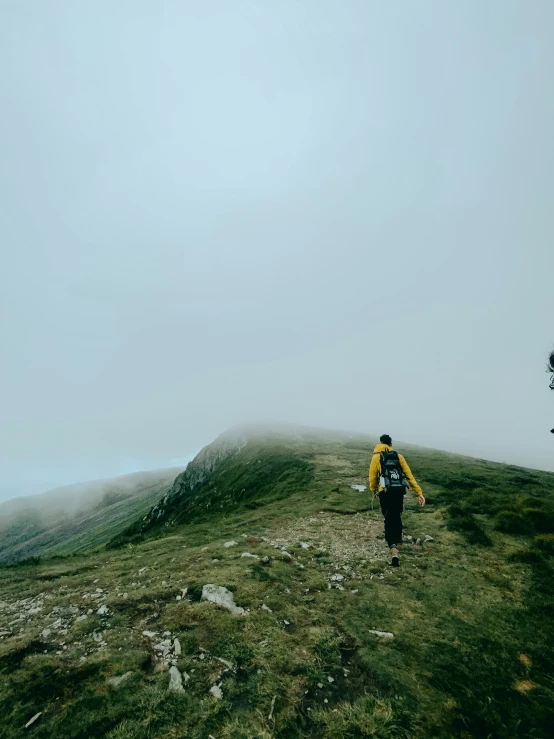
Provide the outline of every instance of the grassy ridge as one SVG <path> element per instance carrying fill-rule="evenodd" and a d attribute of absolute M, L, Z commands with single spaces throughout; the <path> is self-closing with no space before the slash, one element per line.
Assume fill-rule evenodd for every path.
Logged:
<path fill-rule="evenodd" d="M 178 470 L 163 470 L 129 475 L 111 480 L 72 486 L 36 496 L 6 502 L 0 505 L 0 563 L 10 563 L 27 557 L 80 551 L 104 544 L 137 519 L 145 515 L 160 498 L 167 493 Z M 90 494 L 86 493 L 90 486 Z"/>
<path fill-rule="evenodd" d="M 120 739 L 165 737 L 270 739 L 383 737 L 538 738 L 551 736 L 554 725 L 552 541 L 554 475 L 417 449 L 403 450 L 430 503 L 422 510 L 409 501 L 405 515 L 406 533 L 416 539 L 428 534 L 435 540 L 422 546 L 406 542 L 399 571 L 388 566 L 379 511 L 369 506 L 369 497 L 349 487 L 366 479 L 370 448 L 358 441 L 302 440 L 252 444 L 216 469 L 208 484 L 196 490 L 157 536 L 112 550 L 0 571 L 0 601 L 10 604 L 24 597 L 42 598 L 42 612 L 13 626 L 0 603 L 0 633 L 6 624 L 14 633 L 0 642 L 0 703 L 6 739 L 31 734 L 41 738 L 94 736 Z M 184 695 L 167 693 L 168 673 L 161 668 L 146 630 L 178 636 L 182 649 L 177 668 L 191 676 Z M 68 616 L 67 633 L 40 634 L 64 607 L 84 611 L 97 587 L 110 614 L 92 614 L 80 622 Z M 238 605 L 250 609 L 248 617 L 235 616 L 199 599 L 205 582 L 229 587 Z M 116 689 L 106 681 L 129 671 L 133 673 Z M 223 698 L 217 701 L 209 692 L 214 683 L 221 686 Z M 30 730 L 22 726 L 38 711 L 44 712 Z M 394 639 L 378 638 L 370 630 L 392 631 Z M 370 508 L 359 515 L 340 515 L 329 511 L 353 512 Z M 186 599 L 175 599 L 185 586 L 189 588 Z M 222 544 L 232 538 L 239 543 L 226 549 Z M 101 634 L 106 646 L 99 646 L 93 634 Z M 241 557 L 244 550 L 260 558 Z"/>

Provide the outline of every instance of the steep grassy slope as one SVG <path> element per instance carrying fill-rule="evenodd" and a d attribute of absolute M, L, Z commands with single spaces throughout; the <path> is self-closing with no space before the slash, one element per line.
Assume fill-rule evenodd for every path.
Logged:
<path fill-rule="evenodd" d="M 399 570 L 390 569 L 378 509 L 372 509 L 368 494 L 350 488 L 365 481 L 370 449 L 369 441 L 316 438 L 243 441 L 219 456 L 192 484 L 174 491 L 147 521 L 159 520 L 142 531 L 138 526 L 113 550 L 0 570 L 0 704 L 4 736 L 141 738 L 166 737 L 261 739 L 388 737 L 537 738 L 551 736 L 554 725 L 553 539 L 554 475 L 418 449 L 403 449 L 431 504 L 421 511 L 409 495 L 405 519 L 407 538 Z M 247 615 L 236 615 L 200 598 L 207 582 L 228 588 Z M 184 693 L 171 693 L 164 652 L 188 678 Z M 22 727 L 39 712 L 43 712 L 28 730 Z M 373 630 L 395 634 L 393 638 L 378 636 Z M 179 639 L 180 654 L 175 653 L 173 639 Z"/>
<path fill-rule="evenodd" d="M 7 563 L 31 556 L 78 551 L 105 543 L 134 521 L 138 517 L 143 516 L 169 489 L 180 469 L 169 469 L 130 474 L 109 480 L 96 481 L 57 489 L 40 495 L 7 501 L 0 505 L 0 563 Z"/>

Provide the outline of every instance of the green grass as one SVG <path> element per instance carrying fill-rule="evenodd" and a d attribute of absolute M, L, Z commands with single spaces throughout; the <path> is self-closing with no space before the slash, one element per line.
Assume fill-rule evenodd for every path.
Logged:
<path fill-rule="evenodd" d="M 355 492 L 349 485 L 366 481 L 370 447 L 359 442 L 315 438 L 252 443 L 221 463 L 180 502 L 174 497 L 160 526 L 148 532 L 133 531 L 118 540 L 118 547 L 0 569 L 0 603 L 42 595 L 43 610 L 27 621 L 9 626 L 13 619 L 0 604 L 0 633 L 7 624 L 13 635 L 0 641 L 0 709 L 5 739 L 31 735 L 44 739 L 91 736 L 116 739 L 237 737 L 351 739 L 366 737 L 542 738 L 551 736 L 554 723 L 553 632 L 554 475 L 418 449 L 403 450 L 430 503 L 420 510 L 412 495 L 404 515 L 405 531 L 416 539 L 429 533 L 435 540 L 425 545 L 405 544 L 400 569 L 388 568 L 378 507 L 371 510 L 368 494 Z M 161 671 L 145 629 L 178 637 L 182 648 L 177 667 L 191 676 L 184 695 L 169 694 L 167 671 Z M 51 610 L 72 606 L 85 613 L 96 587 L 105 591 L 110 614 L 69 623 L 67 633 L 42 638 L 41 631 L 55 620 Z M 247 617 L 235 616 L 199 599 L 205 582 L 230 588 L 238 605 L 251 610 Z M 106 680 L 131 671 L 132 675 L 116 689 Z M 220 680 L 224 698 L 218 702 L 208 691 Z M 370 630 L 392 631 L 393 640 L 377 638 Z M 101 631 L 107 646 L 100 648 L 91 634 Z M 40 710 L 44 714 L 26 731 L 25 723 Z M 335 509 L 352 513 L 369 508 L 356 516 L 322 512 Z M 339 590 L 331 577 L 339 573 L 344 577 Z M 274 547 L 285 543 L 292 560 Z M 186 599 L 175 600 L 183 587 L 189 587 Z M 258 560 L 240 557 L 244 550 L 259 556 Z M 234 539 L 239 545 L 225 549 L 223 542 Z M 233 663 L 228 671 L 217 658 Z"/>

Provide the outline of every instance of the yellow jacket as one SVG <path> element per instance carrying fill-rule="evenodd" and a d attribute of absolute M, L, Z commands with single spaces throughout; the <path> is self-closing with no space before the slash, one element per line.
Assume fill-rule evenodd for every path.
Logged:
<path fill-rule="evenodd" d="M 379 484 L 380 472 L 381 474 L 380 453 L 384 451 L 391 451 L 393 447 L 380 443 L 375 446 L 369 470 L 369 486 L 371 493 L 379 492 L 384 488 Z M 404 457 L 399 454 L 399 460 L 404 474 L 408 481 L 411 488 L 418 496 L 422 495 L 421 489 L 417 483 Z"/>

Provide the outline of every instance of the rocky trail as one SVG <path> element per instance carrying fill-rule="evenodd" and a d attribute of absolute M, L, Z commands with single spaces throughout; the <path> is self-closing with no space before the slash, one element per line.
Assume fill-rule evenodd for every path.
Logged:
<path fill-rule="evenodd" d="M 275 526 L 261 534 L 254 531 L 231 540 L 194 548 L 180 545 L 183 561 L 180 567 L 178 555 L 162 562 L 156 557 L 140 567 L 132 557 L 127 561 L 135 567 L 128 573 L 118 572 L 118 583 L 108 584 L 114 573 L 103 578 L 103 570 L 114 563 L 109 559 L 95 566 L 98 577 L 82 577 L 82 586 L 78 587 L 79 578 L 71 578 L 72 582 L 53 585 L 33 596 L 0 601 L 0 641 L 26 641 L 24 649 L 59 655 L 80 664 L 139 645 L 149 653 L 155 671 L 168 671 L 167 691 L 182 693 L 200 677 L 209 695 L 217 700 L 222 698 L 225 677 L 234 673 L 236 665 L 199 644 L 190 658 L 188 672 L 177 667 L 182 651 L 177 629 L 164 629 L 162 612 L 167 603 L 184 604 L 204 601 L 246 619 L 255 608 L 281 628 L 289 626 L 286 603 L 292 590 L 307 572 L 316 575 L 317 588 L 303 588 L 303 594 L 336 590 L 355 596 L 363 582 L 398 577 L 389 565 L 388 551 L 382 535 L 382 523 L 377 513 L 363 511 L 346 517 L 326 510 Z M 246 608 L 235 603 L 234 594 L 225 587 L 225 577 L 219 579 L 214 571 L 224 558 L 235 564 L 242 562 L 270 568 L 273 560 L 289 564 L 289 587 L 269 594 L 273 602 L 285 598 L 277 614 L 263 600 Z M 206 570 L 210 571 L 201 593 L 193 592 L 187 573 L 192 560 L 195 565 L 194 582 Z M 105 678 L 111 689 L 117 689 L 135 675 L 133 670 Z M 390 638 L 391 632 L 375 630 L 375 634 Z M 406 535 L 406 544 L 415 549 L 412 536 Z M 130 616 L 124 626 L 121 622 L 121 615 Z M 261 640 L 261 648 L 267 647 L 270 640 Z M 156 597 L 148 597 L 154 588 Z"/>

